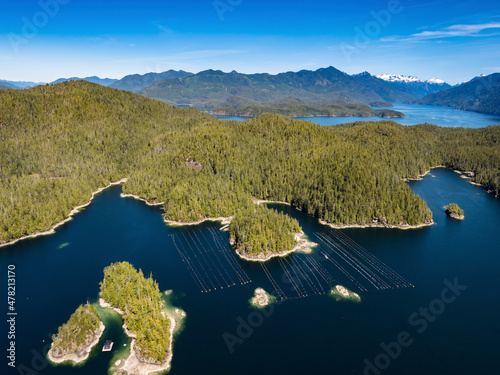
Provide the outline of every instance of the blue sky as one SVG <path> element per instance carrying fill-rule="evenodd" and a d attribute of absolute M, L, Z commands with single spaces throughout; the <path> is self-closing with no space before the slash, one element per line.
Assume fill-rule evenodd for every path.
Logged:
<path fill-rule="evenodd" d="M 226 71 L 235 70 L 246 73 L 264 72 L 275 73 L 292 70 L 315 69 L 331 65 L 350 74 L 368 71 L 373 74 L 389 73 L 415 75 L 422 79 L 441 78 L 454 85 L 480 74 L 500 72 L 500 1 L 400 0 L 375 1 L 351 0 L 347 2 L 325 1 L 200 0 L 173 1 L 169 0 L 17 0 L 0 5 L 0 78 L 12 80 L 51 81 L 61 77 L 97 75 L 101 77 L 119 78 L 134 73 L 159 72 L 172 69 L 196 72 L 211 68 Z"/>

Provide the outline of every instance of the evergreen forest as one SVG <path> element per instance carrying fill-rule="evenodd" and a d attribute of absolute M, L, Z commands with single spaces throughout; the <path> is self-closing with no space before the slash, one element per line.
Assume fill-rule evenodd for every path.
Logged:
<path fill-rule="evenodd" d="M 195 109 L 181 109 L 135 94 L 80 81 L 71 81 L 55 85 L 34 87 L 28 90 L 0 90 L 0 242 L 4 243 L 29 234 L 47 230 L 66 217 L 73 208 L 88 201 L 93 191 L 126 177 L 123 192 L 137 195 L 149 201 L 162 203 L 165 218 L 178 221 L 194 221 L 209 217 L 227 217 L 254 205 L 251 197 L 287 202 L 306 213 L 335 224 L 363 224 L 377 222 L 389 225 L 414 225 L 432 221 L 432 215 L 425 202 L 411 191 L 404 179 L 415 178 L 437 165 L 474 172 L 473 180 L 495 195 L 500 194 L 500 125 L 481 128 L 443 128 L 429 124 L 403 126 L 390 121 L 353 123 L 334 126 L 321 126 L 303 121 L 296 121 L 282 115 L 266 113 L 243 122 L 218 120 Z"/>
<path fill-rule="evenodd" d="M 165 362 L 170 349 L 170 335 L 169 331 L 170 321 L 164 310 L 164 306 L 158 286 L 151 275 L 148 279 L 144 277 L 142 270 L 137 271 L 129 262 L 119 262 L 110 265 L 104 269 L 104 278 L 100 285 L 101 292 L 100 296 L 108 303 L 124 312 L 123 319 L 126 326 L 136 337 L 135 351 L 139 360 L 148 363 L 161 364 Z"/>
<path fill-rule="evenodd" d="M 77 353 L 83 350 L 98 337 L 100 325 L 100 316 L 95 306 L 91 305 L 80 305 L 67 322 L 58 328 L 58 333 L 52 336 L 53 343 L 51 347 L 51 351 L 54 356 L 58 357 L 73 353 Z"/>
<path fill-rule="evenodd" d="M 268 208 L 264 205 L 257 205 L 237 212 L 232 219 L 229 228 L 229 236 L 234 242 L 235 247 L 243 254 L 253 256 L 257 256 L 262 253 L 265 257 L 270 254 L 293 249 L 297 242 L 294 234 L 301 231 L 298 221 L 284 214 Z"/>

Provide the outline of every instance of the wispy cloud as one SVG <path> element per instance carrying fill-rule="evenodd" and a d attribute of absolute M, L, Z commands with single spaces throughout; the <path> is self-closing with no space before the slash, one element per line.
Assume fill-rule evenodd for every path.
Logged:
<path fill-rule="evenodd" d="M 160 24 L 156 23 L 154 24 L 162 33 L 171 34 L 174 32 L 173 30 Z"/>
<path fill-rule="evenodd" d="M 491 23 L 477 24 L 458 24 L 443 28 L 441 30 L 431 31 L 425 31 L 407 36 L 392 36 L 383 38 L 380 40 L 384 42 L 405 41 L 416 41 L 414 42 L 429 40 L 442 39 L 456 37 L 482 37 L 500 35 L 500 30 L 495 31 L 493 30 L 500 29 L 500 22 L 489 22 Z M 492 30 L 486 34 L 482 32 L 486 30 Z"/>

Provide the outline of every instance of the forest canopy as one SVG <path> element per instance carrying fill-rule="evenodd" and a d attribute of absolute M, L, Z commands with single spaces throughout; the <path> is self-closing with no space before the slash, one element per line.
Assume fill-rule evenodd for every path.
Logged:
<path fill-rule="evenodd" d="M 0 242 L 6 242 L 28 234 L 47 230 L 66 217 L 73 208 L 88 201 L 93 191 L 125 177 L 124 192 L 134 194 L 152 202 L 163 202 L 164 218 L 179 221 L 194 221 L 209 217 L 227 217 L 253 205 L 251 197 L 287 202 L 309 214 L 335 224 L 366 224 L 374 221 L 391 225 L 413 225 L 432 221 L 432 214 L 425 203 L 401 179 L 414 178 L 437 165 L 474 172 L 473 180 L 497 195 L 500 191 L 500 125 L 481 128 L 442 128 L 432 125 L 403 126 L 390 121 L 354 123 L 328 127 L 291 119 L 281 115 L 267 114 L 242 122 L 219 120 L 193 109 L 181 109 L 131 93 L 108 88 L 82 81 L 73 81 L 49 86 L 39 86 L 26 90 L 0 90 Z"/>
<path fill-rule="evenodd" d="M 110 265 L 104 269 L 104 279 L 101 283 L 101 297 L 108 303 L 124 312 L 123 320 L 129 330 L 137 336 L 135 350 L 140 361 L 148 363 L 162 364 L 166 361 L 170 348 L 170 335 L 169 330 L 170 320 L 164 311 L 164 307 L 158 285 L 151 277 L 145 279 L 142 270 L 137 271 L 129 262 L 119 262 Z"/>
<path fill-rule="evenodd" d="M 232 219 L 229 228 L 229 238 L 234 241 L 234 245 L 243 255 L 257 256 L 262 253 L 265 257 L 270 254 L 293 249 L 297 242 L 295 238 L 295 234 L 301 231 L 298 221 L 284 214 L 268 208 L 264 205 L 257 205 L 237 212 Z"/>
<path fill-rule="evenodd" d="M 100 333 L 100 316 L 95 306 L 91 305 L 80 305 L 71 316 L 67 323 L 64 324 L 58 328 L 58 333 L 52 336 L 53 343 L 51 347 L 51 352 L 54 357 L 59 357 L 73 353 L 77 353 L 83 350 L 93 342 Z"/>

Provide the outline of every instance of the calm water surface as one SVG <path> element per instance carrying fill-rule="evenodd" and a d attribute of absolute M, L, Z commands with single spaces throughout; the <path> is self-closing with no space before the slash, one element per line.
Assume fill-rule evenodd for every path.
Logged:
<path fill-rule="evenodd" d="M 500 284 L 497 279 L 500 263 L 499 244 L 500 201 L 448 169 L 435 169 L 424 180 L 410 183 L 411 188 L 426 201 L 434 214 L 435 226 L 416 230 L 376 229 L 347 229 L 342 231 L 412 283 L 415 287 L 361 293 L 362 303 L 338 302 L 325 295 L 289 300 L 277 305 L 267 317 L 257 316 L 248 301 L 256 287 L 261 286 L 271 291 L 272 286 L 259 265 L 238 262 L 253 282 L 202 294 L 175 248 L 173 239 L 187 253 L 186 241 L 202 236 L 213 249 L 217 247 L 211 236 L 221 225 L 208 222 L 197 227 L 171 228 L 164 226 L 160 210 L 134 200 L 120 198 L 120 187 L 113 187 L 98 195 L 91 205 L 53 235 L 24 241 L 0 250 L 0 267 L 6 277 L 8 264 L 16 265 L 17 295 L 16 349 L 18 370 L 31 369 L 40 374 L 106 374 L 110 363 L 114 362 L 113 353 L 101 353 L 98 349 L 84 367 L 51 366 L 39 360 L 36 353 L 44 353 L 50 334 L 66 321 L 79 304 L 96 301 L 103 268 L 115 261 L 128 261 L 148 274 L 152 271 L 162 290 L 174 289 L 174 304 L 187 312 L 184 328 L 175 341 L 171 374 L 366 374 L 378 374 L 370 365 L 376 363 L 382 374 L 407 375 L 462 375 L 495 373 L 500 366 L 500 320 Z M 298 219 L 306 234 L 313 241 L 328 230 L 314 219 L 288 206 L 272 205 Z M 102 340 L 111 339 L 120 347 L 127 342 L 121 332 L 119 320 L 109 318 Z M 230 353 L 223 337 L 225 333 L 238 337 L 238 326 L 251 320 L 256 328 L 247 329 Z M 465 210 L 465 220 L 457 221 L 446 216 L 442 207 L 451 202 L 457 202 Z M 452 294 L 445 294 L 448 303 L 440 302 L 446 280 L 466 286 L 451 303 Z M 277 280 L 282 279 L 282 272 L 276 260 L 267 266 Z M 391 344 L 402 334 L 409 345 L 398 350 Z M 20 373 L 8 367 L 6 358 L 2 355 L 1 374 Z M 394 349 L 393 358 L 382 353 L 384 344 Z M 7 326 L 4 320 L 2 345 L 5 349 Z M 309 255 L 295 254 L 297 261 Z"/>
<path fill-rule="evenodd" d="M 466 127 L 477 128 L 500 124 L 500 117 L 472 112 L 458 110 L 444 107 L 423 105 L 399 104 L 395 104 L 391 109 L 404 113 L 406 117 L 390 119 L 391 120 L 404 125 L 413 125 L 425 123 L 433 124 L 444 127 Z M 316 117 L 294 118 L 296 119 L 308 121 L 322 125 L 335 125 L 349 122 L 362 121 L 386 121 L 388 120 L 375 116 L 369 117 Z M 245 120 L 246 118 L 234 116 L 222 116 L 221 118 L 225 120 Z"/>

